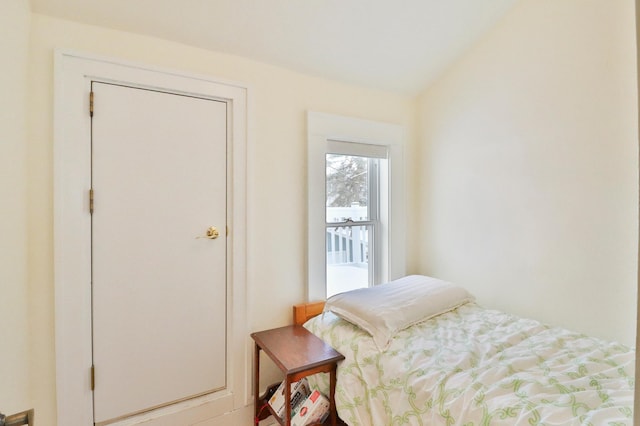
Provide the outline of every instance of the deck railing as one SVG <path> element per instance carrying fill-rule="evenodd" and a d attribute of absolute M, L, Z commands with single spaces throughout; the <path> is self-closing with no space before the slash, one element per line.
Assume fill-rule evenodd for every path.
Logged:
<path fill-rule="evenodd" d="M 335 227 L 328 227 L 326 233 L 327 264 L 333 265 L 336 264 L 367 264 L 369 255 L 369 225 L 344 225 Z"/>

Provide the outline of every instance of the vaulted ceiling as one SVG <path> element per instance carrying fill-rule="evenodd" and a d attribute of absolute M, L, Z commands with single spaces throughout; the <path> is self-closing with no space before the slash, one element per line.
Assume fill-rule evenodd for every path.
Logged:
<path fill-rule="evenodd" d="M 61 18 L 170 40 L 202 48 L 241 56 L 305 73 L 356 84 L 411 94 L 415 94 L 426 87 L 500 19 L 519 0 L 31 0 L 32 12 Z"/>

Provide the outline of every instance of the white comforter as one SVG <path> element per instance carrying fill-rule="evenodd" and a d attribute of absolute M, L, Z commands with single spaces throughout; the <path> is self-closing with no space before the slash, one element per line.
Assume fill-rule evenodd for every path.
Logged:
<path fill-rule="evenodd" d="M 369 334 L 329 312 L 310 320 L 305 326 L 344 355 L 346 359 L 339 364 L 336 400 L 339 416 L 350 425 L 550 425 L 632 425 L 635 352 L 626 347 L 557 328 L 551 328 L 534 321 L 519 318 L 469 303 L 455 310 L 411 327 L 398 333 L 387 350 L 380 353 Z M 311 377 L 311 382 L 325 392 L 329 389 L 326 375 Z"/>

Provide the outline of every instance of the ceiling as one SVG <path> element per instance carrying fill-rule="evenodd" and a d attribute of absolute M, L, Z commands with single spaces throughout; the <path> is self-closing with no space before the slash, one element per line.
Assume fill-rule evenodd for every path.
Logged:
<path fill-rule="evenodd" d="M 241 56 L 305 73 L 355 84 L 410 94 L 415 94 L 425 88 L 503 16 L 519 0 L 31 0 L 32 12 L 90 24 L 157 37 L 207 49 Z"/>

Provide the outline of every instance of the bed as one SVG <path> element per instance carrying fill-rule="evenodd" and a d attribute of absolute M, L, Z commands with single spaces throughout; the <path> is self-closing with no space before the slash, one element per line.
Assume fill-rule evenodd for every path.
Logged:
<path fill-rule="evenodd" d="M 300 305 L 294 309 L 294 319 L 346 356 L 338 366 L 335 398 L 339 417 L 349 425 L 465 425 L 632 425 L 635 352 L 628 347 L 479 306 L 465 289 L 425 276 L 409 276 L 380 286 L 337 295 L 322 303 Z M 311 384 L 326 392 L 329 387 L 328 379 L 321 374 L 310 378 Z"/>

